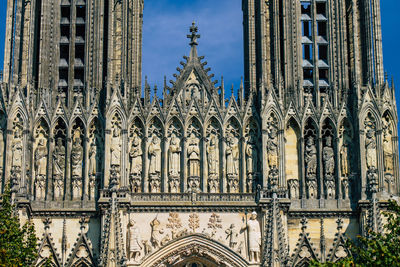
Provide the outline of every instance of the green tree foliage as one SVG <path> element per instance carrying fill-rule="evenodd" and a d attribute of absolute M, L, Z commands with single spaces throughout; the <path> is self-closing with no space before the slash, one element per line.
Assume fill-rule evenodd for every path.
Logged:
<path fill-rule="evenodd" d="M 331 267 L 338 266 L 336 267 L 371 266 L 393 267 L 400 265 L 400 206 L 394 201 L 390 201 L 388 209 L 384 214 L 386 218 L 386 223 L 384 226 L 384 230 L 382 233 L 378 233 L 368 230 L 368 237 L 357 236 L 357 242 L 348 241 L 347 245 L 352 254 L 351 256 L 336 263 L 326 263 L 312 262 L 310 266 L 318 267 Z"/>
<path fill-rule="evenodd" d="M 6 266 L 9 267 L 31 266 L 37 257 L 37 239 L 34 228 L 32 223 L 28 222 L 23 225 L 21 225 L 18 215 L 14 212 L 15 208 L 11 203 L 11 194 L 9 189 L 7 189 L 3 196 L 2 202 L 0 208 L 0 267 Z"/>

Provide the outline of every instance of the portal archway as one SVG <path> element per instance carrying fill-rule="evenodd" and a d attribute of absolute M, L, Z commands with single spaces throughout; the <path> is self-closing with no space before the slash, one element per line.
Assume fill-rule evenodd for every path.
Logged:
<path fill-rule="evenodd" d="M 142 262 L 142 266 L 150 266 L 148 267 L 159 266 L 190 267 L 219 267 L 223 266 L 242 267 L 246 267 L 250 265 L 248 263 L 243 257 L 236 253 L 226 246 L 208 238 L 206 236 L 198 234 L 191 234 L 193 235 L 186 236 L 171 242 L 161 249 L 150 255 Z"/>

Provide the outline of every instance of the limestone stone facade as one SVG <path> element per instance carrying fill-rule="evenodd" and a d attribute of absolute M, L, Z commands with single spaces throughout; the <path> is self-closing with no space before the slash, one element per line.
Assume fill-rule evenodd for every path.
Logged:
<path fill-rule="evenodd" d="M 306 266 L 310 260 L 335 261 L 349 254 L 344 245 L 346 238 L 366 233 L 368 227 L 376 231 L 382 231 L 381 214 L 389 199 L 399 195 L 398 121 L 393 82 L 390 86 L 383 72 L 380 0 L 243 0 L 245 55 L 245 77 L 236 95 L 225 90 L 223 79 L 216 81 L 204 58 L 196 53 L 200 36 L 195 23 L 189 28 L 190 52 L 180 63 L 173 80 L 162 87 L 162 96 L 145 81 L 142 90 L 141 71 L 143 0 L 8 0 L 5 60 L 0 96 L 0 193 L 9 184 L 22 219 L 34 222 L 40 243 L 36 266 L 41 266 L 50 257 L 54 266 L 186 266 Z"/>

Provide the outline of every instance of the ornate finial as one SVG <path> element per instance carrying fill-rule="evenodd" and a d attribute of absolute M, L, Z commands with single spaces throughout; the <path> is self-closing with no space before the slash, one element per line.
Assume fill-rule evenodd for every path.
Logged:
<path fill-rule="evenodd" d="M 83 233 L 86 227 L 86 225 L 89 221 L 89 218 L 85 217 L 81 217 L 83 218 L 80 218 L 79 222 L 81 226 L 80 227 L 80 228 Z"/>
<path fill-rule="evenodd" d="M 301 230 L 302 228 L 302 230 L 304 233 L 307 228 L 308 221 L 306 217 L 303 217 L 300 222 L 302 225 Z"/>
<path fill-rule="evenodd" d="M 187 38 L 191 39 L 190 46 L 194 47 L 192 46 L 196 46 L 198 45 L 197 40 L 197 39 L 201 37 L 198 33 L 197 35 L 198 29 L 198 28 L 195 23 L 196 22 L 193 22 L 191 28 L 190 26 L 190 30 L 191 34 L 186 36 L 188 37 Z"/>

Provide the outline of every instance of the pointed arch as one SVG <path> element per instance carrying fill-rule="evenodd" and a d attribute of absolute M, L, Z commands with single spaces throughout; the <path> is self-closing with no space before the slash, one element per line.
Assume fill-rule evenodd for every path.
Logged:
<path fill-rule="evenodd" d="M 153 267 L 154 266 L 159 266 L 165 263 L 169 262 L 169 265 L 179 266 L 179 264 L 197 256 L 204 259 L 208 259 L 210 262 L 215 263 L 215 266 L 220 266 L 224 263 L 229 266 L 236 267 L 244 267 L 250 265 L 246 260 L 226 246 L 199 234 L 193 234 L 176 240 L 171 242 L 161 249 L 149 255 L 142 263 L 143 266 Z M 176 257 L 176 255 L 180 255 L 182 257 Z M 178 260 L 173 261 L 174 258 Z"/>
<path fill-rule="evenodd" d="M 166 125 L 167 133 L 166 135 L 169 136 L 174 132 L 178 137 L 181 136 L 183 136 L 183 132 L 184 128 L 183 123 L 177 116 L 172 116 L 174 117 L 170 118 Z"/>
<path fill-rule="evenodd" d="M 189 132 L 191 127 L 195 127 L 199 132 L 200 136 L 202 136 L 202 133 L 203 125 L 200 119 L 196 116 L 190 116 L 186 121 L 185 128 L 185 132 L 187 133 Z"/>
<path fill-rule="evenodd" d="M 219 136 L 223 135 L 222 134 L 222 126 L 221 121 L 216 118 L 215 116 L 211 116 L 207 121 L 205 124 L 206 133 L 207 137 L 208 137 L 213 134 Z"/>
<path fill-rule="evenodd" d="M 300 128 L 295 118 L 291 117 L 288 121 L 285 128 L 285 172 L 289 195 L 291 199 L 297 199 L 301 196 L 300 191 L 300 187 L 301 175 L 300 177 L 301 170 L 299 162 L 300 144 L 301 144 L 300 140 L 301 136 Z"/>
<path fill-rule="evenodd" d="M 155 134 L 161 139 L 164 134 L 165 128 L 164 128 L 165 126 L 162 121 L 158 116 L 152 116 L 148 121 L 146 125 L 149 137 Z"/>

